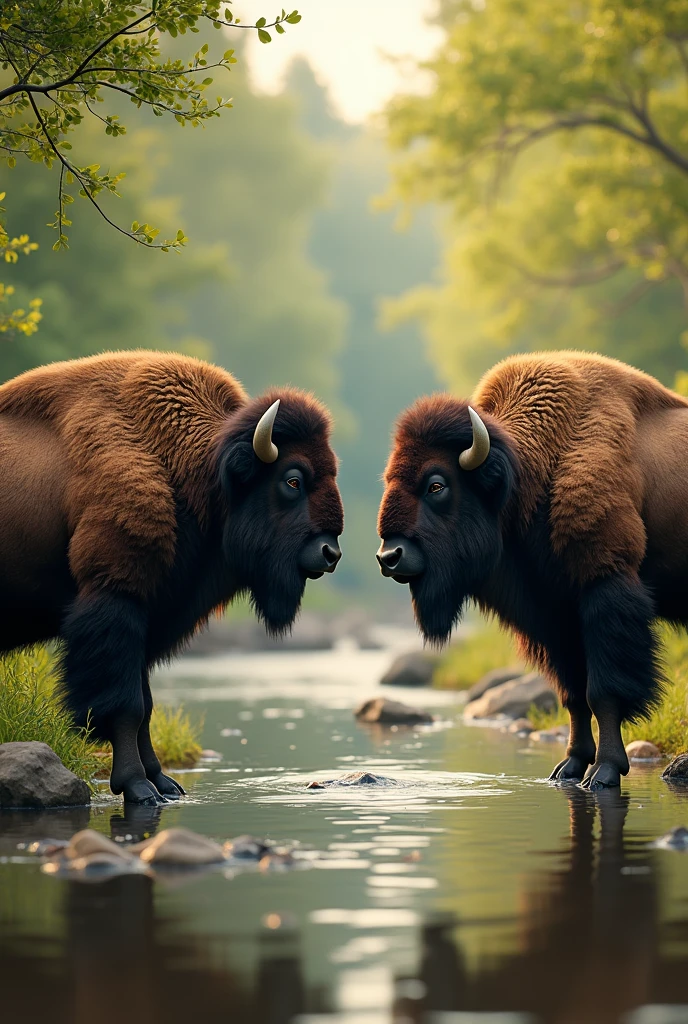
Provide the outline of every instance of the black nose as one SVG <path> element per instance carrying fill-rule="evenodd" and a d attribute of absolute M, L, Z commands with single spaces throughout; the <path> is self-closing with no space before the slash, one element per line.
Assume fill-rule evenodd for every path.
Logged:
<path fill-rule="evenodd" d="M 332 534 L 318 534 L 307 541 L 300 554 L 299 561 L 300 568 L 311 578 L 318 578 L 325 572 L 330 573 L 334 572 L 342 554 L 336 537 Z"/>
<path fill-rule="evenodd" d="M 413 577 L 420 575 L 425 570 L 425 559 L 419 544 L 411 539 L 400 536 L 395 536 L 383 539 L 376 556 L 383 576 L 393 578 L 398 582 L 407 582 Z"/>

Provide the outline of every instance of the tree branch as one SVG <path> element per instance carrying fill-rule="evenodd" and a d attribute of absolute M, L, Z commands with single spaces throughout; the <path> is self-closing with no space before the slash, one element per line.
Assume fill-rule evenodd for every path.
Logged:
<path fill-rule="evenodd" d="M 626 266 L 625 262 L 618 260 L 606 265 L 588 270 L 583 270 L 566 275 L 545 275 L 537 273 L 515 260 L 504 258 L 503 262 L 517 270 L 528 280 L 536 284 L 548 287 L 578 287 L 595 284 L 605 280 L 613 276 Z"/>

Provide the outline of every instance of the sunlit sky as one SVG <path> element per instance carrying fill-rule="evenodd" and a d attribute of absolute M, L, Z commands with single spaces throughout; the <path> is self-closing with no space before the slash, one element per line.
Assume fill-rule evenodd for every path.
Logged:
<path fill-rule="evenodd" d="M 248 58 L 254 83 L 262 90 L 272 92 L 280 91 L 286 67 L 295 56 L 305 56 L 315 69 L 318 79 L 329 87 L 331 98 L 338 113 L 351 122 L 361 121 L 378 110 L 395 92 L 422 88 L 422 81 L 411 78 L 408 61 L 397 67 L 384 56 L 425 58 L 433 52 L 441 35 L 438 29 L 425 23 L 425 19 L 434 9 L 433 0 L 294 0 L 290 9 L 297 7 L 303 19 L 297 26 L 288 26 L 284 36 L 273 35 L 273 43 L 261 44 L 254 36 L 250 41 Z M 233 8 L 246 21 L 263 15 L 273 17 L 269 0 L 245 0 Z"/>

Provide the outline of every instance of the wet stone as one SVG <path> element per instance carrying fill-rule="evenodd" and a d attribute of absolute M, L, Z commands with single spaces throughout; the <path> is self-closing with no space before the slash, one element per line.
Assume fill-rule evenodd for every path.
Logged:
<path fill-rule="evenodd" d="M 143 862 L 154 865 L 184 865 L 189 866 L 215 864 L 226 860 L 223 848 L 213 840 L 184 828 L 165 829 L 151 838 L 130 848 L 132 852 L 137 854 Z"/>
<path fill-rule="evenodd" d="M 90 791 L 88 785 L 65 767 L 55 752 L 45 742 L 11 742 L 0 744 L 0 807 L 17 809 L 28 808 L 38 809 L 88 805 L 90 801 Z"/>
<path fill-rule="evenodd" d="M 506 730 L 508 733 L 522 736 L 530 734 L 535 731 L 530 721 L 526 718 L 518 718 L 509 724 Z"/>
<path fill-rule="evenodd" d="M 270 844 L 263 840 L 249 835 L 242 835 L 233 840 L 226 842 L 223 847 L 225 855 L 234 859 L 249 861 L 260 861 L 263 857 L 269 853 L 271 848 Z"/>
<path fill-rule="evenodd" d="M 490 689 L 481 697 L 470 702 L 464 710 L 464 720 L 488 719 L 503 716 L 514 719 L 524 717 L 532 705 L 542 711 L 554 711 L 557 706 L 557 699 L 544 677 L 536 673 L 531 673 L 525 676 L 503 683 Z"/>
<path fill-rule="evenodd" d="M 642 740 L 635 740 L 626 745 L 626 753 L 630 760 L 659 760 L 662 756 L 656 745 L 648 741 Z"/>
<path fill-rule="evenodd" d="M 675 828 L 658 840 L 654 845 L 660 848 L 680 850 L 688 850 L 688 828 L 681 826 Z"/>
<path fill-rule="evenodd" d="M 381 787 L 398 785 L 396 781 L 367 771 L 360 771 L 347 774 L 336 779 L 317 781 L 312 782 L 308 784 L 307 789 L 322 789 L 330 787 L 373 786 L 377 786 Z"/>
<path fill-rule="evenodd" d="M 569 737 L 569 726 L 559 725 L 547 729 L 532 731 L 529 737 L 531 742 L 551 743 L 558 742 L 567 742 Z"/>
<path fill-rule="evenodd" d="M 664 770 L 661 777 L 668 782 L 675 783 L 684 784 L 688 783 L 688 753 L 681 753 L 676 756 Z"/>
<path fill-rule="evenodd" d="M 488 690 L 507 682 L 520 678 L 525 674 L 517 667 L 507 667 L 493 670 L 487 673 L 467 691 L 467 698 L 468 702 L 475 700 L 484 695 Z"/>
<path fill-rule="evenodd" d="M 398 656 L 380 680 L 381 685 L 414 686 L 428 686 L 431 682 L 434 671 L 439 661 L 438 657 L 419 651 L 406 653 Z"/>
<path fill-rule="evenodd" d="M 407 705 L 403 703 L 382 698 L 374 698 L 364 702 L 355 710 L 354 715 L 358 721 L 366 723 L 378 723 L 384 725 L 395 725 L 404 724 L 408 725 L 429 724 L 434 721 L 433 716 L 424 710 Z"/>

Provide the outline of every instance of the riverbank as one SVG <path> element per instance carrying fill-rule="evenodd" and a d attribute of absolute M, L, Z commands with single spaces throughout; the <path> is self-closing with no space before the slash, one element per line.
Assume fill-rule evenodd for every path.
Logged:
<path fill-rule="evenodd" d="M 658 629 L 661 638 L 666 678 L 665 692 L 659 704 L 647 719 L 623 726 L 623 737 L 626 744 L 636 740 L 645 740 L 654 744 L 663 755 L 674 756 L 688 747 L 688 633 L 661 624 Z M 441 689 L 467 690 L 489 672 L 511 665 L 517 671 L 524 671 L 528 669 L 519 658 L 513 640 L 494 622 L 484 622 L 460 641 L 452 645 L 442 658 L 433 676 L 433 685 Z M 533 707 L 526 713 L 534 729 L 541 731 L 568 724 L 568 714 L 561 706 L 552 711 L 543 711 Z"/>

